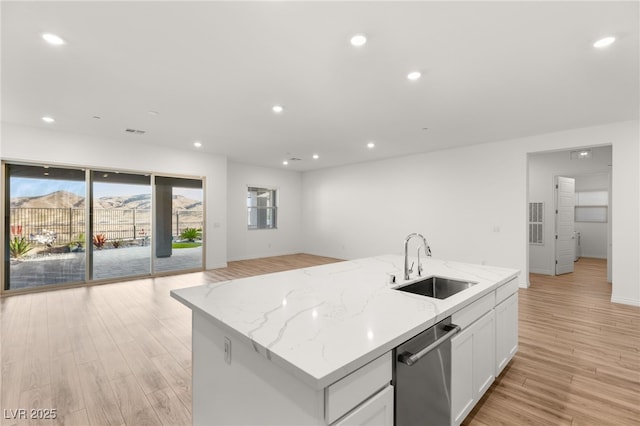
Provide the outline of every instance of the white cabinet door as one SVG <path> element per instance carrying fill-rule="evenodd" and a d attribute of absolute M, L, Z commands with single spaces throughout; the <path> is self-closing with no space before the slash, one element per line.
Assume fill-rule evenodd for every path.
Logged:
<path fill-rule="evenodd" d="M 358 407 L 353 410 L 342 419 L 335 423 L 333 426 L 393 426 L 394 420 L 394 409 L 393 386 L 389 385 Z"/>
<path fill-rule="evenodd" d="M 326 388 L 325 397 L 325 419 L 327 424 L 331 424 L 348 413 L 389 384 L 392 379 L 392 353 L 388 352 Z"/>
<path fill-rule="evenodd" d="M 495 315 L 494 310 L 492 310 L 473 324 L 473 361 L 474 399 L 478 401 L 494 381 L 495 377 Z"/>
<path fill-rule="evenodd" d="M 514 293 L 503 302 L 496 306 L 495 310 L 496 314 L 496 371 L 495 376 L 499 375 L 518 350 L 518 294 Z"/>
<path fill-rule="evenodd" d="M 467 329 L 458 334 L 451 339 L 452 351 L 451 379 L 452 409 L 452 423 L 456 425 L 460 424 L 471 410 L 474 403 L 473 366 L 473 329 Z"/>
<path fill-rule="evenodd" d="M 451 423 L 456 425 L 460 424 L 472 409 L 475 404 L 492 384 L 495 378 L 495 315 L 492 309 L 462 332 L 452 338 L 452 372 L 451 376 L 452 410 Z"/>

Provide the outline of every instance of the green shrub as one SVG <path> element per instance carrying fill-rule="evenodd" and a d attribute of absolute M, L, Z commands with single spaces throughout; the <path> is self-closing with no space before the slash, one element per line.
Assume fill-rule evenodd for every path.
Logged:
<path fill-rule="evenodd" d="M 193 242 L 197 239 L 201 239 L 202 235 L 201 232 L 202 231 L 195 228 L 187 228 L 182 231 L 182 232 L 180 236 L 182 240 L 187 240 L 191 242 Z"/>
<path fill-rule="evenodd" d="M 23 256 L 32 249 L 31 244 L 23 237 L 15 236 L 9 243 L 9 248 L 11 256 L 17 259 Z"/>
<path fill-rule="evenodd" d="M 85 241 L 85 235 L 84 233 L 80 233 L 77 238 L 78 239 L 73 240 L 68 244 L 71 249 L 81 249 L 84 247 Z"/>

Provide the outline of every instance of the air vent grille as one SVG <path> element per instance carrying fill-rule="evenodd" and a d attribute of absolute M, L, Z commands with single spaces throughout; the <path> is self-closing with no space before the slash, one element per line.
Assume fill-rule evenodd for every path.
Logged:
<path fill-rule="evenodd" d="M 146 133 L 147 132 L 143 130 L 135 129 L 128 128 L 124 130 L 129 133 L 137 134 L 141 135 Z"/>
<path fill-rule="evenodd" d="M 544 222 L 543 218 L 544 212 L 544 202 L 529 202 L 529 243 L 533 245 L 544 245 L 544 238 L 543 230 Z"/>

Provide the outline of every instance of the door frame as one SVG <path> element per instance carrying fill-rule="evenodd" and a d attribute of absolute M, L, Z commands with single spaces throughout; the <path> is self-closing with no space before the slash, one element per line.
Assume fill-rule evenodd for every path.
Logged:
<path fill-rule="evenodd" d="M 532 199 L 530 193 L 532 183 L 530 165 L 532 156 L 557 152 L 566 152 L 567 156 L 571 151 L 583 149 L 610 147 L 612 157 L 615 150 L 614 144 L 610 143 L 603 144 L 583 145 L 579 145 L 564 147 L 560 149 L 547 149 L 538 151 L 532 150 L 526 151 L 525 156 L 526 165 L 525 174 L 526 189 L 527 193 L 523 217 L 524 237 L 526 260 L 526 273 L 527 277 L 525 281 L 526 287 L 530 287 L 529 275 L 531 272 L 531 253 L 528 235 L 529 230 L 528 211 L 528 206 Z M 612 259 L 613 235 L 612 231 L 613 223 L 613 212 L 612 194 L 614 190 L 613 179 L 613 164 L 608 164 L 609 183 L 608 188 L 609 193 L 608 220 L 609 225 L 608 230 L 607 267 L 608 280 L 611 285 L 612 281 L 612 270 L 613 266 Z M 570 172 L 564 173 L 559 171 L 553 175 L 566 175 L 577 176 L 578 174 Z M 554 248 L 553 256 L 555 259 L 555 243 Z"/>

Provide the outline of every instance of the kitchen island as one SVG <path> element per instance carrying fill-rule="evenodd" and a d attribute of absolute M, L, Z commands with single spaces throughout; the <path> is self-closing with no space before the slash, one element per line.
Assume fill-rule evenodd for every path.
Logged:
<path fill-rule="evenodd" d="M 193 424 L 258 424 L 327 425 L 350 420 L 363 404 L 372 404 L 379 409 L 364 411 L 381 417 L 383 424 L 393 423 L 393 395 L 391 383 L 391 353 L 394 348 L 445 318 L 457 314 L 464 323 L 479 309 L 494 311 L 498 289 L 509 287 L 506 296 L 517 295 L 517 270 L 444 261 L 430 258 L 423 260 L 423 276 L 433 275 L 475 282 L 474 286 L 443 300 L 398 291 L 393 288 L 415 281 L 417 276 L 408 281 L 402 280 L 404 257 L 397 255 L 386 255 L 175 290 L 170 294 L 193 310 Z"/>

